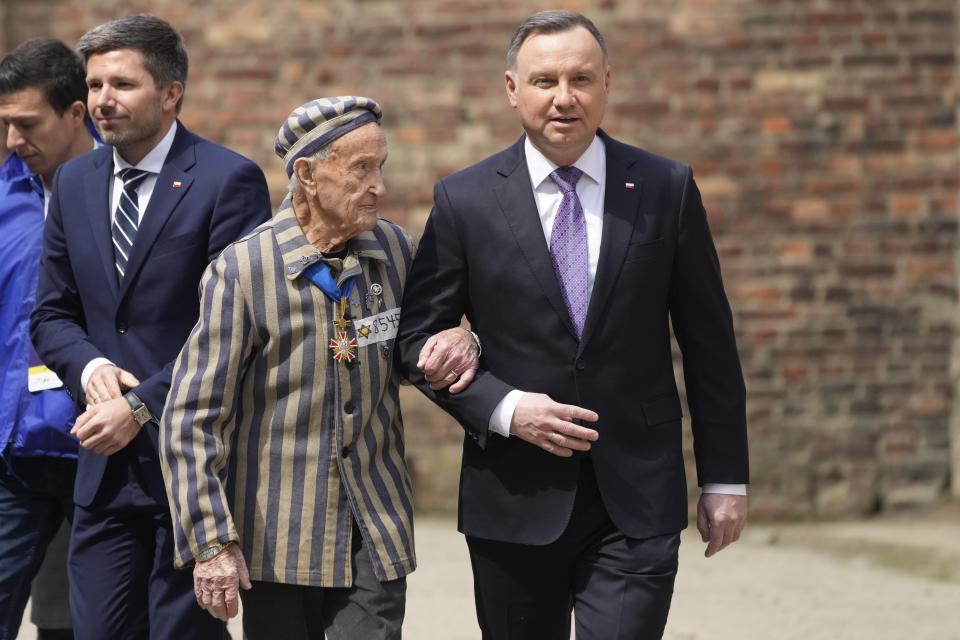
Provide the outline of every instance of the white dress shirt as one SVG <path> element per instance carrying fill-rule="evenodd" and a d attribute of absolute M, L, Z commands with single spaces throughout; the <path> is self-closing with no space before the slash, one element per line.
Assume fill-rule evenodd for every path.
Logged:
<path fill-rule="evenodd" d="M 179 124 L 175 121 L 161 140 L 138 164 L 132 165 L 122 158 L 116 149 L 113 150 L 113 162 L 114 176 L 110 188 L 110 220 L 112 225 L 123 189 L 123 181 L 120 177 L 120 172 L 127 168 L 134 168 L 149 172 L 137 188 L 139 218 L 137 222 L 138 226 L 142 220 L 158 178 L 174 140 Z M 99 357 L 90 361 L 84 368 L 81 374 L 81 388 L 85 391 L 91 375 L 96 368 L 103 364 L 115 364 L 107 358 Z"/>
<path fill-rule="evenodd" d="M 592 293 L 599 257 L 603 223 L 603 206 L 605 194 L 606 161 L 605 148 L 601 139 L 596 136 L 592 143 L 573 165 L 584 173 L 575 187 L 585 216 L 589 262 L 588 298 Z M 537 208 L 547 245 L 549 248 L 553 224 L 564 194 L 549 176 L 558 166 L 536 149 L 527 136 L 524 143 L 526 162 Z M 517 404 L 525 392 L 520 390 L 512 390 L 497 404 L 490 418 L 488 429 L 504 437 L 510 436 L 510 426 Z M 733 484 L 704 483 L 703 493 L 721 493 L 739 495 L 746 495 L 746 484 Z"/>

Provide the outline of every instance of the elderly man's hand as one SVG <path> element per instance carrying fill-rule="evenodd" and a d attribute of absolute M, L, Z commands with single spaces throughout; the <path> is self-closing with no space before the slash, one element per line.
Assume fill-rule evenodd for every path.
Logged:
<path fill-rule="evenodd" d="M 747 497 L 742 495 L 735 495 L 716 493 L 703 493 L 699 499 L 697 511 L 697 525 L 703 542 L 708 542 L 704 555 L 708 558 L 738 540 L 745 525 L 747 514 Z"/>
<path fill-rule="evenodd" d="M 420 352 L 417 366 L 423 373 L 431 389 L 437 390 L 449 386 L 449 393 L 456 393 L 466 388 L 472 381 L 478 368 L 478 347 L 470 332 L 461 328 L 451 328 L 433 335 L 426 341 Z"/>
<path fill-rule="evenodd" d="M 225 621 L 237 615 L 239 608 L 239 586 L 247 590 L 252 587 L 247 567 L 241 551 L 237 544 L 230 542 L 220 553 L 210 560 L 197 563 L 194 568 L 195 597 L 199 605 L 216 618 Z"/>

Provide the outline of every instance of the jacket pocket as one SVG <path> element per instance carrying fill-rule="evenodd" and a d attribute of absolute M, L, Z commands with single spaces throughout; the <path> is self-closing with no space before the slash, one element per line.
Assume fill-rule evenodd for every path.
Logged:
<path fill-rule="evenodd" d="M 150 254 L 150 258 L 155 258 L 165 255 L 194 249 L 200 242 L 196 233 L 189 233 L 161 240 L 154 245 Z"/>
<path fill-rule="evenodd" d="M 648 426 L 655 426 L 661 424 L 680 420 L 682 417 L 682 409 L 679 397 L 675 395 L 657 399 L 642 405 L 645 421 Z"/>
<path fill-rule="evenodd" d="M 632 262 L 654 258 L 663 253 L 666 244 L 663 237 L 655 239 L 628 244 L 625 256 L 625 262 Z"/>

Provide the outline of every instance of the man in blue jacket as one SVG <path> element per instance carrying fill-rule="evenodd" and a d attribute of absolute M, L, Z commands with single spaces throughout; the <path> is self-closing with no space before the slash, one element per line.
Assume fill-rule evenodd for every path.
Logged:
<path fill-rule="evenodd" d="M 0 511 L 0 640 L 16 638 L 31 586 L 48 546 L 65 519 L 72 520 L 74 479 L 76 471 L 77 441 L 69 432 L 78 411 L 57 377 L 40 364 L 29 338 L 28 324 L 35 297 L 44 220 L 54 174 L 62 163 L 94 148 L 95 142 L 85 105 L 87 93 L 83 64 L 79 56 L 59 40 L 42 38 L 25 42 L 0 61 L 0 121 L 4 126 L 9 155 L 0 170 L 0 302 Z M 39 639 L 73 637 L 68 625 L 67 630 L 39 629 Z M 65 548 L 59 557 L 47 559 L 65 567 Z M 62 609 L 67 611 L 66 594 L 63 588 Z"/>
<path fill-rule="evenodd" d="M 225 623 L 215 619 L 196 604 L 191 573 L 175 570 L 172 526 L 157 448 L 157 416 L 162 414 L 174 361 L 201 312 L 196 288 L 207 265 L 228 245 L 271 216 L 269 194 L 263 173 L 252 161 L 189 132 L 178 119 L 188 75 L 188 59 L 183 39 L 169 23 L 151 15 L 122 17 L 93 28 L 76 45 L 85 60 L 89 111 L 107 146 L 68 162 L 56 173 L 39 267 L 36 303 L 31 319 L 31 338 L 48 366 L 61 377 L 69 394 L 88 409 L 78 417 L 72 430 L 80 444 L 69 561 L 71 610 L 77 639 L 158 638 L 209 640 L 227 637 Z"/>

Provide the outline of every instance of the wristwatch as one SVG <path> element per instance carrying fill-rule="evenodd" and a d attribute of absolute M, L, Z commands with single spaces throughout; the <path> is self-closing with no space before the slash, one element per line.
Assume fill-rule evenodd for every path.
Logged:
<path fill-rule="evenodd" d="M 226 546 L 217 542 L 207 547 L 200 551 L 196 558 L 197 562 L 205 562 L 211 560 L 219 554 Z"/>
<path fill-rule="evenodd" d="M 133 417 L 141 427 L 148 422 L 156 420 L 152 413 L 139 397 L 133 391 L 129 391 L 124 394 L 124 397 L 128 403 L 133 413 Z"/>

